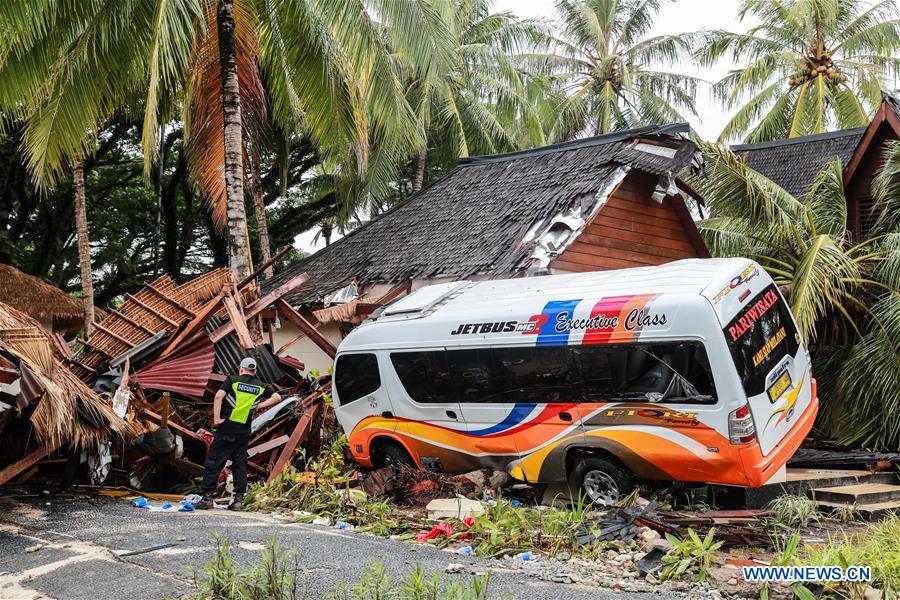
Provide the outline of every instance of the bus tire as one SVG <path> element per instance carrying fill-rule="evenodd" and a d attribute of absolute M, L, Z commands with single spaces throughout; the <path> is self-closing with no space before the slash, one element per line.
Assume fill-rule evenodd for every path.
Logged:
<path fill-rule="evenodd" d="M 385 467 L 396 469 L 403 467 L 416 467 L 415 463 L 407 451 L 398 443 L 394 441 L 383 441 L 378 447 L 376 454 L 376 466 L 380 468 Z"/>
<path fill-rule="evenodd" d="M 583 496 L 592 503 L 603 506 L 615 504 L 619 499 L 628 494 L 635 488 L 635 479 L 632 473 L 617 461 L 610 458 L 598 456 L 587 456 L 577 460 L 570 472 L 568 480 L 570 489 L 573 493 L 575 498 Z"/>

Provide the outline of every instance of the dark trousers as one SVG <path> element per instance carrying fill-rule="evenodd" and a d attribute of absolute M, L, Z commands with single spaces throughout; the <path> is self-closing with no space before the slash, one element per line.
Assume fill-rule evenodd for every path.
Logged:
<path fill-rule="evenodd" d="M 227 427 L 227 422 L 216 431 L 214 439 L 208 451 L 204 466 L 204 474 L 201 486 L 204 494 L 210 494 L 215 490 L 218 478 L 227 461 L 232 460 L 231 469 L 236 500 L 242 500 L 247 488 L 247 475 L 248 447 L 250 439 L 250 431 L 237 431 Z"/>

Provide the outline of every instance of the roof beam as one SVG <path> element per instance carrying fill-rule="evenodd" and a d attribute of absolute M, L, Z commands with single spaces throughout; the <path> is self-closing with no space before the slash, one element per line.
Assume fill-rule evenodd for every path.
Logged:
<path fill-rule="evenodd" d="M 286 302 L 282 299 L 278 299 L 275 304 L 280 314 L 290 321 L 296 326 L 327 355 L 333 360 L 336 355 L 336 347 L 319 332 L 312 323 L 311 323 Z"/>

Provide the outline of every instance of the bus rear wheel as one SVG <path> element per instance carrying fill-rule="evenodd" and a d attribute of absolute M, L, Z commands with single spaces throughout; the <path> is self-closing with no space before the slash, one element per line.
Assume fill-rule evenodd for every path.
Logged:
<path fill-rule="evenodd" d="M 581 458 L 576 462 L 569 475 L 569 485 L 572 492 L 578 496 L 582 496 L 596 505 L 605 506 L 614 504 L 635 488 L 635 479 L 631 472 L 616 461 L 605 457 L 592 456 Z"/>
<path fill-rule="evenodd" d="M 415 463 L 411 457 L 401 445 L 392 441 L 381 443 L 376 453 L 376 466 L 381 467 L 387 467 L 393 469 L 397 469 L 403 467 L 415 467 Z"/>

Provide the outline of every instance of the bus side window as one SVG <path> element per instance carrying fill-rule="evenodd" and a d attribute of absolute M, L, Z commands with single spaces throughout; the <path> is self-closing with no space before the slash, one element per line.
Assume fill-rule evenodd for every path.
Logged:
<path fill-rule="evenodd" d="M 361 354 L 345 354 L 338 357 L 335 368 L 335 386 L 341 407 L 377 391 L 381 386 L 380 376 L 376 354 L 369 353 Z"/>
<path fill-rule="evenodd" d="M 568 347 L 562 346 L 538 347 L 517 347 L 448 350 L 447 354 L 452 379 L 458 389 L 458 401 L 462 403 L 567 403 L 577 401 L 579 397 L 579 380 Z"/>
<path fill-rule="evenodd" d="M 455 403 L 456 399 L 453 394 L 453 388 L 447 363 L 446 352 L 439 350 L 435 351 L 416 351 L 391 353 L 390 358 L 400 380 L 406 392 L 413 401 L 420 403 Z"/>

